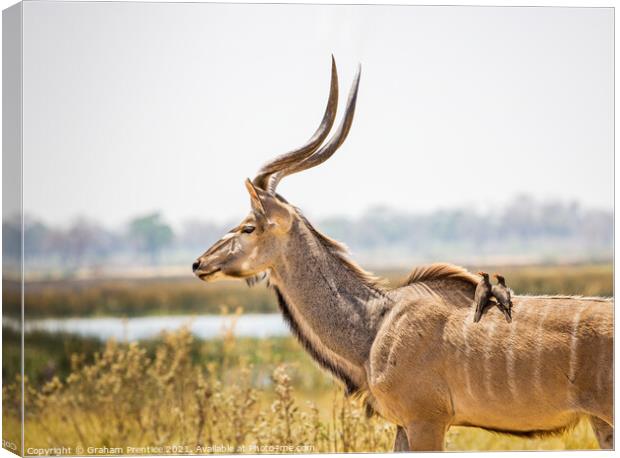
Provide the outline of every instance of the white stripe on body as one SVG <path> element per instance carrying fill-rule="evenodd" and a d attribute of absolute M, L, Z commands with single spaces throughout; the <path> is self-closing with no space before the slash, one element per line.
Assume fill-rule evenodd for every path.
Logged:
<path fill-rule="evenodd" d="M 537 352 L 535 364 L 534 377 L 534 382 L 538 390 L 541 394 L 545 393 L 542 376 L 542 367 L 543 363 L 542 359 L 544 346 L 544 332 L 543 334 L 544 325 L 548 312 L 549 314 L 550 307 L 544 307 L 537 329 Z"/>
<path fill-rule="evenodd" d="M 507 383 L 509 390 L 513 399 L 515 399 L 517 394 L 517 389 L 515 377 L 515 360 L 514 347 L 515 343 L 514 338 L 517 321 L 513 321 L 509 326 L 510 330 L 507 346 L 505 353 L 506 355 L 506 361 Z"/>
<path fill-rule="evenodd" d="M 490 357 L 494 353 L 487 348 L 484 359 L 484 381 L 487 395 L 491 398 L 495 398 L 495 394 L 493 390 L 493 385 L 492 381 L 493 377 L 492 370 L 491 358 Z M 496 325 L 496 321 L 491 321 L 488 326 L 487 330 L 487 334 L 489 341 L 493 342 L 493 337 L 495 333 Z"/>
<path fill-rule="evenodd" d="M 463 322 L 462 330 L 464 346 L 465 350 L 464 366 L 465 374 L 465 381 L 468 394 L 473 398 L 474 396 L 472 391 L 470 373 L 470 369 L 469 365 L 470 361 L 470 347 L 468 341 L 468 330 L 469 322 L 466 318 Z"/>
<path fill-rule="evenodd" d="M 570 345 L 568 380 L 571 385 L 574 383 L 577 369 L 577 356 L 578 342 L 579 338 L 578 335 L 579 325 L 581 320 L 581 316 L 583 312 L 587 306 L 582 306 L 579 310 L 575 311 L 572 322 Z M 575 399 L 575 392 L 572 390 L 570 390 L 571 398 Z"/>

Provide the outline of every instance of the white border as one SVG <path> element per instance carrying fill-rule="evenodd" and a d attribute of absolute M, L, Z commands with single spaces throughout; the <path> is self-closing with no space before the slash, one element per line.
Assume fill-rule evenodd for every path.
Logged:
<path fill-rule="evenodd" d="M 216 2 L 203 2 L 207 3 L 260 3 L 326 4 L 370 5 L 374 4 L 385 5 L 418 5 L 441 6 L 460 6 L 539 7 L 616 7 L 612 1 L 601 1 L 593 0 L 588 2 L 571 0 L 557 1 L 548 0 L 543 4 L 532 1 L 489 0 L 478 0 L 474 2 L 470 2 L 455 0 L 446 1 L 428 0 L 422 2 L 398 0 L 340 0 L 336 1 L 322 0 L 305 1 L 291 0 L 287 2 L 273 1 L 248 0 L 241 2 L 223 0 Z M 593 451 L 559 451 L 561 452 L 484 452 L 484 456 L 490 458 L 503 457 L 507 453 L 512 457 L 530 456 L 541 454 L 554 454 L 551 456 L 568 456 L 576 458 L 590 457 Z M 178 0 L 133 0 L 133 2 L 182 3 L 197 3 Z M 376 454 L 346 454 L 351 457 L 361 457 L 365 456 L 378 457 L 394 457 L 394 454 Z M 614 22 L 614 67 L 615 85 L 617 85 L 618 77 L 615 71 L 615 57 L 617 48 L 617 40 L 615 32 L 615 19 Z M 0 0 L 0 8 L 5 9 L 17 3 L 13 0 Z M 313 455 L 294 455 L 299 456 L 327 457 L 344 456 L 336 454 L 317 454 Z M 4 449 L 0 449 L 0 458 L 17 456 Z M 616 452 L 601 452 L 595 452 L 597 457 L 615 456 Z M 459 452 L 459 456 L 468 457 L 477 455 L 482 452 Z M 415 457 L 435 456 L 438 454 L 424 453 L 416 453 Z M 614 354 L 618 356 L 618 341 L 614 338 Z M 619 232 L 617 224 L 614 228 L 614 241 L 618 239 Z M 614 262 L 614 292 L 618 277 Z M 618 197 L 619 189 L 614 186 L 614 202 Z M 617 125 L 615 121 L 615 102 L 614 104 L 614 123 L 615 129 L 614 140 L 617 133 Z M 614 380 L 618 380 L 617 375 L 617 365 L 614 364 Z M 618 400 L 618 384 L 615 384 L 615 400 Z M 287 455 L 261 455 L 266 456 L 282 457 Z M 614 160 L 614 172 L 617 172 L 617 164 Z M 614 261 L 617 248 L 614 245 Z M 90 0 L 70 0 L 74 1 L 92 1 Z M 0 104 L 2 99 L 0 93 Z M 620 436 L 616 436 L 617 441 Z"/>

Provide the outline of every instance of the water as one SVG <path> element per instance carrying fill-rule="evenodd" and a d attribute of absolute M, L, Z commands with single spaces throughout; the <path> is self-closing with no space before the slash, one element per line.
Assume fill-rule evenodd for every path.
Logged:
<path fill-rule="evenodd" d="M 173 331 L 185 326 L 189 327 L 194 335 L 200 338 L 207 339 L 221 337 L 225 331 L 231 327 L 234 318 L 217 315 L 185 315 L 181 316 L 155 316 L 128 318 L 80 318 L 44 319 L 26 320 L 25 329 L 27 333 L 36 330 L 41 330 L 51 332 L 64 332 L 87 337 L 93 337 L 105 340 L 113 337 L 120 341 L 129 341 L 145 339 L 156 337 L 163 331 Z M 241 337 L 253 337 L 261 338 L 291 335 L 280 314 L 245 314 L 239 316 L 234 327 L 234 335 Z M 5 318 L 3 324 L 19 330 L 19 321 L 9 321 Z"/>

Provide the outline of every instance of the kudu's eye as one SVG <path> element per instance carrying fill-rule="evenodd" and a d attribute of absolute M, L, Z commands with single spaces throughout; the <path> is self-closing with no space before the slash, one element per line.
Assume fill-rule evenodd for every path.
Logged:
<path fill-rule="evenodd" d="M 255 228 L 255 227 L 250 225 L 246 225 L 242 228 L 241 232 L 246 234 L 250 234 L 250 233 L 254 232 Z"/>

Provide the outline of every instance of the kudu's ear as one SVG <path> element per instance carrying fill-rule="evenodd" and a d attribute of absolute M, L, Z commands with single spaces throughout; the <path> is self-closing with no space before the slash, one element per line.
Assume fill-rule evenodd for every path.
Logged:
<path fill-rule="evenodd" d="M 245 184 L 250 195 L 252 210 L 259 218 L 264 218 L 268 225 L 276 226 L 283 231 L 288 231 L 292 223 L 292 216 L 289 211 L 283 203 L 279 202 L 276 198 L 265 191 L 255 186 L 250 179 L 246 179 Z"/>
<path fill-rule="evenodd" d="M 257 190 L 250 179 L 246 177 L 245 184 L 246 188 L 250 194 L 252 210 L 259 216 L 266 217 L 266 213 L 265 208 Z"/>

